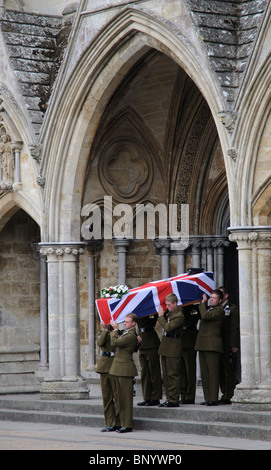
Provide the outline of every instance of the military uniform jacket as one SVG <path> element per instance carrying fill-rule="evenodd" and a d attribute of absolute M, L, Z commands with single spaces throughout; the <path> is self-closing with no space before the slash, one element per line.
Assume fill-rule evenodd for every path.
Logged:
<path fill-rule="evenodd" d="M 139 352 L 140 350 L 153 349 L 158 349 L 160 345 L 160 340 L 155 329 L 155 325 L 157 321 L 157 315 L 153 315 L 155 316 L 139 318 L 137 322 L 138 328 L 138 333 L 142 340 L 139 347 Z"/>
<path fill-rule="evenodd" d="M 183 307 L 182 309 L 184 314 L 185 320 L 185 325 L 183 326 L 182 339 L 182 346 L 183 350 L 194 349 L 197 337 L 198 330 L 197 328 L 197 324 L 200 318 L 200 315 L 198 311 L 198 307 L 197 306 L 193 307 L 188 306 L 190 307 Z"/>
<path fill-rule="evenodd" d="M 224 319 L 222 329 L 222 336 L 223 346 L 225 351 L 230 351 L 232 347 L 240 348 L 240 334 L 239 315 L 239 311 L 236 305 L 235 305 L 230 302 L 226 302 L 223 304 L 224 314 Z"/>
<path fill-rule="evenodd" d="M 222 306 L 211 307 L 207 307 L 206 303 L 201 303 L 199 306 L 200 315 L 201 315 L 200 325 L 195 346 L 195 349 L 201 351 L 213 351 L 223 353 L 222 336 L 222 327 L 224 316 L 224 312 Z"/>
<path fill-rule="evenodd" d="M 112 347 L 110 337 L 110 332 L 107 330 L 102 329 L 99 333 L 97 337 L 97 344 L 100 348 L 102 352 L 111 353 L 115 351 L 115 348 Z M 104 356 L 100 355 L 96 369 L 97 374 L 98 373 L 108 373 L 111 367 L 113 360 L 113 356 Z"/>
<path fill-rule="evenodd" d="M 110 333 L 111 345 L 116 348 L 115 356 L 109 373 L 116 376 L 131 377 L 137 376 L 137 370 L 135 364 L 133 360 L 133 355 L 137 342 L 137 337 L 136 332 L 134 327 L 132 329 L 124 331 L 121 336 L 118 336 L 118 332 L 119 331 L 115 330 Z"/>
<path fill-rule="evenodd" d="M 158 321 L 163 329 L 163 334 L 158 353 L 163 356 L 170 357 L 178 357 L 182 354 L 182 350 L 181 337 L 183 327 L 185 323 L 185 319 L 181 307 L 177 307 L 173 312 L 166 311 L 164 316 L 158 316 Z"/>

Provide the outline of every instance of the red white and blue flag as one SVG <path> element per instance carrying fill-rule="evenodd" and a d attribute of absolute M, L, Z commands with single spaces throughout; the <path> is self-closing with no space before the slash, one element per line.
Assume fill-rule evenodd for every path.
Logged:
<path fill-rule="evenodd" d="M 139 317 L 143 317 L 151 315 L 157 312 L 160 304 L 164 310 L 166 309 L 164 301 L 167 294 L 174 292 L 178 299 L 178 305 L 186 305 L 196 303 L 201 300 L 204 293 L 209 297 L 215 286 L 212 272 L 202 272 L 195 274 L 182 274 L 171 278 L 147 283 L 140 287 L 131 289 L 120 299 L 113 298 L 99 299 L 96 300 L 97 309 L 101 320 L 108 324 L 112 318 L 117 323 L 123 322 L 127 313 L 134 313 Z"/>

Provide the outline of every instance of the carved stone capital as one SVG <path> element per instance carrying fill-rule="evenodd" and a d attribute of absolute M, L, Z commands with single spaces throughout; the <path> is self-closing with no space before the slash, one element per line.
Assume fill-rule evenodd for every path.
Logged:
<path fill-rule="evenodd" d="M 229 229 L 231 232 L 229 236 L 230 241 L 236 242 L 238 246 L 238 249 L 243 248 L 271 248 L 271 226 L 249 226 L 251 227 L 235 228 L 237 229 L 231 228 Z"/>
<path fill-rule="evenodd" d="M 166 248 L 170 248 L 171 240 L 169 239 L 156 239 L 152 241 L 155 248 L 160 249 Z"/>
<path fill-rule="evenodd" d="M 81 243 L 47 243 L 41 243 L 39 244 L 40 248 L 40 254 L 44 256 L 48 256 L 52 255 L 56 257 L 61 257 L 65 255 L 71 255 L 76 256 L 84 253 L 85 249 L 85 244 Z"/>
<path fill-rule="evenodd" d="M 91 254 L 96 254 L 100 251 L 102 250 L 103 246 L 103 240 L 91 239 L 93 240 L 88 241 L 85 246 L 88 253 L 89 252 Z"/>

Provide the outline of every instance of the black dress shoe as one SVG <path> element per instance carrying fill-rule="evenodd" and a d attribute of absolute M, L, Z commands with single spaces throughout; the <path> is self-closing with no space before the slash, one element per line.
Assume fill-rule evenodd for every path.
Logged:
<path fill-rule="evenodd" d="M 132 428 L 120 427 L 120 428 L 116 430 L 116 432 L 121 433 L 132 432 Z"/>
<path fill-rule="evenodd" d="M 180 404 L 194 404 L 195 402 L 193 400 L 183 399 L 181 401 L 180 399 Z"/>
<path fill-rule="evenodd" d="M 207 406 L 217 406 L 217 402 L 211 401 L 206 401 L 205 404 Z"/>
<path fill-rule="evenodd" d="M 231 403 L 230 399 L 222 399 L 218 401 L 218 404 L 226 405 L 231 404 Z"/>
<path fill-rule="evenodd" d="M 101 429 L 101 432 L 112 432 L 117 430 L 118 429 L 120 428 L 117 426 L 108 426 L 105 428 Z"/>
<path fill-rule="evenodd" d="M 156 406 L 160 404 L 160 401 L 158 400 L 151 400 L 147 402 L 146 405 L 147 406 Z"/>
<path fill-rule="evenodd" d="M 150 400 L 145 400 L 136 404 L 139 406 L 146 406 L 152 401 Z"/>
<path fill-rule="evenodd" d="M 164 403 L 157 405 L 160 407 L 179 407 L 179 403 L 165 402 Z"/>
<path fill-rule="evenodd" d="M 205 401 L 201 402 L 200 401 L 200 405 L 206 405 L 207 402 Z"/>

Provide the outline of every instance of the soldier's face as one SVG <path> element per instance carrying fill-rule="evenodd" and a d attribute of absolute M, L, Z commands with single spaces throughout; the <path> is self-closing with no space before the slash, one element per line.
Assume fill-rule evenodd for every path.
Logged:
<path fill-rule="evenodd" d="M 166 301 L 165 304 L 168 311 L 170 312 L 176 309 L 177 307 L 177 302 Z"/>
<path fill-rule="evenodd" d="M 130 317 L 126 317 L 124 321 L 124 325 L 125 329 L 129 329 L 134 327 L 135 325 L 135 321 L 134 323 Z"/>
<path fill-rule="evenodd" d="M 215 294 L 211 294 L 209 302 L 209 304 L 213 307 L 217 306 L 221 304 L 222 300 L 219 296 L 220 295 Z"/>

